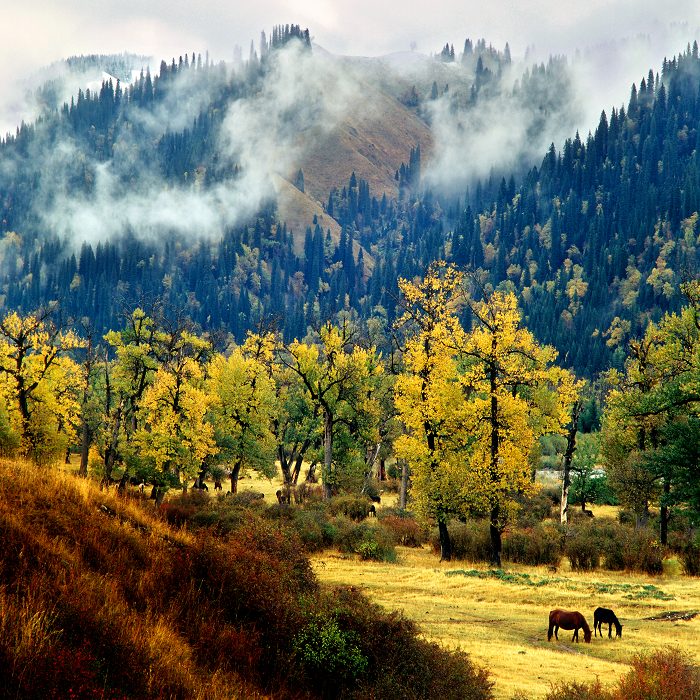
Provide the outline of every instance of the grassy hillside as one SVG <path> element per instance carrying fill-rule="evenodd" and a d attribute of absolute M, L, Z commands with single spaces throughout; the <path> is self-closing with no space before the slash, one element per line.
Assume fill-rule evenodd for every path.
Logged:
<path fill-rule="evenodd" d="M 372 194 L 380 199 L 385 192 L 390 198 L 398 195 L 398 183 L 394 178 L 396 171 L 402 163 L 408 163 L 410 149 L 419 144 L 426 157 L 432 149 L 432 136 L 429 126 L 419 118 L 416 112 L 406 107 L 397 99 L 373 84 L 362 83 L 363 99 L 352 106 L 351 111 L 337 128 L 328 133 L 309 132 L 305 138 L 306 144 L 301 165 L 305 179 L 305 190 L 315 199 L 326 202 L 330 188 L 343 186 L 349 179 L 352 172 L 369 183 Z"/>
<path fill-rule="evenodd" d="M 320 204 L 279 176 L 275 176 L 274 181 L 277 197 L 279 219 L 284 222 L 293 235 L 294 247 L 294 253 L 300 257 L 304 256 L 304 244 L 307 227 L 314 228 L 314 216 L 324 232 L 330 230 L 332 240 L 336 246 L 340 238 L 341 228 L 337 221 L 326 213 Z M 371 255 L 367 250 L 363 250 L 365 269 L 366 275 L 370 275 L 374 266 L 374 261 Z M 355 256 L 359 256 L 360 248 L 358 241 L 353 241 L 353 248 Z"/>
<path fill-rule="evenodd" d="M 491 695 L 486 674 L 474 667 L 466 655 L 451 653 L 418 638 L 415 624 L 399 615 L 388 615 L 352 587 L 320 587 L 296 536 L 281 522 L 255 513 L 242 498 L 213 499 L 217 517 L 189 529 L 169 527 L 151 502 L 100 491 L 95 485 L 72 475 L 0 460 L 0 670 L 3 680 L 0 697 L 25 698 L 289 698 L 338 697 L 426 698 L 430 697 L 488 699 Z"/>

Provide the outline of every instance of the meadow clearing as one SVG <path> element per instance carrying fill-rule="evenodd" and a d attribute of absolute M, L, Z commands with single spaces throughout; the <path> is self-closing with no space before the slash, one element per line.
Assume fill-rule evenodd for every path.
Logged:
<path fill-rule="evenodd" d="M 662 576 L 599 570 L 584 573 L 572 572 L 565 557 L 555 573 L 548 568 L 505 563 L 501 578 L 486 565 L 462 561 L 442 562 L 427 544 L 422 548 L 397 547 L 397 563 L 362 561 L 355 556 L 328 551 L 311 556 L 314 571 L 323 583 L 356 587 L 387 610 L 397 610 L 418 623 L 425 638 L 449 648 L 460 648 L 491 672 L 496 700 L 511 700 L 516 695 L 534 700 L 544 697 L 555 682 L 575 680 L 588 683 L 598 676 L 603 684 L 612 684 L 631 667 L 627 664 L 633 655 L 671 646 L 684 650 L 700 664 L 700 579 L 684 576 L 676 559 L 666 560 Z M 606 624 L 603 639 L 594 636 L 591 644 L 571 642 L 571 633 L 560 629 L 558 641 L 547 642 L 548 612 L 555 607 L 581 611 L 592 629 L 595 607 L 613 608 L 624 626 L 622 638 L 608 640 Z M 254 477 L 241 480 L 240 489 L 263 492 L 267 502 L 274 502 L 277 482 Z M 617 507 L 590 505 L 596 517 L 616 518 Z M 382 506 L 395 506 L 396 493 L 382 493 Z M 677 619 L 673 613 L 698 613 L 689 619 Z"/>
<path fill-rule="evenodd" d="M 418 549 L 398 547 L 398 563 L 363 562 L 351 557 L 326 552 L 312 557 L 314 569 L 322 583 L 357 586 L 373 601 L 390 610 L 399 610 L 419 624 L 424 636 L 449 648 L 461 648 L 469 653 L 473 659 L 491 671 L 496 699 L 510 700 L 519 692 L 523 698 L 541 699 L 557 681 L 592 681 L 598 676 L 603 684 L 612 683 L 630 667 L 626 663 L 634 654 L 674 645 L 684 650 L 700 663 L 700 581 L 680 574 L 675 561 L 668 561 L 664 575 L 656 577 L 605 571 L 581 573 L 571 572 L 565 560 L 555 573 L 546 568 L 506 564 L 504 577 L 498 578 L 486 566 L 457 561 L 441 562 L 428 546 Z M 602 638 L 594 636 L 591 644 L 571 642 L 571 632 L 560 630 L 558 640 L 547 641 L 548 611 L 556 607 L 582 611 L 592 629 L 594 608 L 600 606 L 614 609 L 624 626 L 622 639 L 607 639 L 607 624 Z M 699 612 L 698 616 L 688 620 L 662 618 L 674 612 Z"/>

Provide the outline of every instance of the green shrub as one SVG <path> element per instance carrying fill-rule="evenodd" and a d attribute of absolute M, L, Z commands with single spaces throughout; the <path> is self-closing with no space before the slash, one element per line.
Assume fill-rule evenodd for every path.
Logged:
<path fill-rule="evenodd" d="M 476 667 L 465 653 L 448 651 L 435 644 L 419 638 L 417 626 L 399 613 L 386 614 L 379 606 L 368 602 L 355 587 L 343 587 L 328 593 L 325 602 L 326 616 L 337 621 L 340 630 L 353 632 L 357 635 L 352 639 L 368 662 L 367 668 L 351 689 L 336 688 L 333 697 L 364 698 L 380 698 L 384 700 L 395 700 L 439 698 L 443 700 L 488 700 L 492 698 L 492 685 L 485 670 Z"/>
<path fill-rule="evenodd" d="M 354 683 L 367 671 L 368 660 L 359 647 L 358 635 L 353 630 L 342 630 L 335 619 L 325 619 L 321 616 L 317 616 L 294 637 L 292 647 L 295 657 L 302 666 L 306 675 L 318 689 L 323 696 L 331 695 L 340 684 Z"/>
<path fill-rule="evenodd" d="M 328 503 L 328 507 L 331 514 L 336 516 L 343 515 L 355 521 L 360 521 L 368 517 L 370 510 L 371 503 L 367 498 L 350 495 L 332 497 Z"/>
<path fill-rule="evenodd" d="M 618 520 L 620 524 L 625 525 L 630 525 L 635 526 L 637 518 L 634 512 L 630 510 L 625 509 L 621 509 L 618 513 Z"/>
<path fill-rule="evenodd" d="M 481 520 L 463 522 L 453 521 L 449 524 L 448 528 L 452 544 L 452 550 L 453 558 L 473 562 L 489 562 L 491 557 L 491 548 L 489 527 L 488 522 Z M 440 553 L 440 544 L 438 532 L 436 528 L 431 534 L 430 542 L 434 552 Z"/>
<path fill-rule="evenodd" d="M 338 518 L 336 524 L 338 529 L 336 543 L 341 552 L 359 554 L 361 558 L 366 560 L 387 561 L 391 562 L 396 561 L 396 554 L 390 533 L 381 527 L 364 523 L 356 523 L 348 519 Z"/>
<path fill-rule="evenodd" d="M 326 547 L 334 545 L 337 537 L 337 527 L 329 518 L 325 510 L 321 508 L 311 508 L 309 509 L 291 509 L 293 514 L 292 526 L 308 551 L 319 551 Z"/>
<path fill-rule="evenodd" d="M 507 561 L 532 565 L 558 565 L 561 558 L 560 543 L 560 535 L 554 527 L 545 527 L 539 524 L 534 527 L 522 530 L 514 530 L 507 533 L 503 539 L 503 556 Z"/>

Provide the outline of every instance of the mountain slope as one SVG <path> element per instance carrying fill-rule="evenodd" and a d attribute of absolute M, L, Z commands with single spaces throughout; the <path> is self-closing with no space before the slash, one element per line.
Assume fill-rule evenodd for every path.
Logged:
<path fill-rule="evenodd" d="M 428 125 L 419 118 L 415 111 L 408 108 L 392 96 L 365 82 L 362 88 L 362 100 L 353 105 L 350 112 L 337 128 L 327 135 L 316 138 L 312 133 L 308 140 L 301 163 L 304 174 L 306 191 L 319 201 L 325 202 L 331 189 L 348 181 L 353 171 L 360 178 L 368 182 L 375 196 L 398 196 L 398 185 L 395 175 L 401 164 L 407 161 L 410 150 L 419 144 L 424 153 L 430 154 L 432 146 L 432 136 Z"/>

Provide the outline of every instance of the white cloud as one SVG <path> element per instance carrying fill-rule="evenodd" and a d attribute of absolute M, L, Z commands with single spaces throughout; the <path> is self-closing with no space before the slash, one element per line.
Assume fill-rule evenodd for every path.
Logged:
<path fill-rule="evenodd" d="M 209 187 L 173 185 L 161 178 L 155 165 L 144 160 L 137 145 L 129 144 L 127 130 L 115 145 L 114 151 L 124 155 L 103 163 L 91 163 L 90 156 L 68 137 L 50 150 L 37 143 L 37 157 L 42 158 L 42 189 L 36 202 L 35 213 L 43 222 L 45 228 L 75 242 L 105 240 L 132 230 L 145 237 L 157 237 L 168 234 L 214 238 L 257 212 L 262 204 L 274 195 L 273 178 L 275 174 L 290 175 L 300 162 L 304 140 L 301 136 L 312 129 L 316 133 L 334 128 L 347 112 L 351 103 L 359 97 L 353 82 L 346 78 L 338 60 L 321 52 L 316 54 L 303 50 L 298 42 L 292 42 L 283 50 L 275 52 L 270 70 L 261 91 L 253 96 L 231 101 L 223 121 L 218 152 L 221 163 L 242 168 L 237 176 Z M 129 112 L 130 120 L 147 129 L 152 141 L 156 141 L 167 129 L 178 130 L 189 126 L 210 97 L 201 89 L 193 92 L 191 72 L 183 71 L 164 104 L 153 114 L 147 111 Z M 68 172 L 75 173 L 75 163 L 82 163 L 94 184 L 87 195 L 69 184 Z M 133 182 L 131 175 L 136 172 L 139 178 Z"/>

